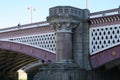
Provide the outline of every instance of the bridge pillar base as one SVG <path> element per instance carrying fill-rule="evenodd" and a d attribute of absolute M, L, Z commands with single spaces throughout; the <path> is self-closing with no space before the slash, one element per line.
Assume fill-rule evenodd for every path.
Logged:
<path fill-rule="evenodd" d="M 33 80 L 120 80 L 120 72 L 118 68 L 114 68 L 107 70 L 105 68 L 101 68 L 96 70 L 86 70 L 79 67 L 80 66 L 74 63 L 54 63 L 56 64 L 51 64 L 41 67 L 37 73 L 33 78 Z"/>
<path fill-rule="evenodd" d="M 35 75 L 33 80 L 85 80 L 86 76 L 86 71 L 83 69 L 81 69 L 78 67 L 79 66 L 73 63 L 67 63 L 69 64 L 65 63 L 54 63 L 56 64 L 51 64 L 47 66 L 42 67 L 36 75 Z"/>

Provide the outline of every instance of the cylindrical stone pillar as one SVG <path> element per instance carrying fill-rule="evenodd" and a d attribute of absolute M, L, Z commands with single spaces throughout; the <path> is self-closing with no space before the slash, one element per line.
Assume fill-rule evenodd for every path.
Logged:
<path fill-rule="evenodd" d="M 68 62 L 72 60 L 72 46 L 71 33 L 65 33 L 61 32 L 63 33 L 57 32 L 56 35 L 56 44 L 57 42 L 56 47 L 56 53 L 57 55 L 56 56 L 57 62 L 64 62 L 64 61 Z"/>
<path fill-rule="evenodd" d="M 72 29 L 69 24 L 65 23 L 61 23 L 63 22 L 59 23 L 60 25 L 60 26 L 55 25 L 57 26 L 56 29 L 56 58 L 57 62 L 71 62 L 72 60 L 72 37 L 71 32 L 72 34 Z M 59 27 L 59 30 L 58 28 Z"/>
<path fill-rule="evenodd" d="M 60 6 L 51 8 L 50 9 L 49 15 L 50 14 L 47 18 L 47 20 L 50 24 L 50 26 L 54 27 L 54 28 L 56 32 L 56 59 L 58 63 L 66 63 L 66 62 L 68 63 L 73 61 L 72 46 L 72 29 L 76 27 L 80 22 L 81 17 L 80 15 L 81 11 L 80 9 L 68 6 Z"/>

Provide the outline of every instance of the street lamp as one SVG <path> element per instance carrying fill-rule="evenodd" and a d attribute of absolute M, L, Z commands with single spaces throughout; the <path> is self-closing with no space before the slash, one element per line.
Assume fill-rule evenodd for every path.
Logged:
<path fill-rule="evenodd" d="M 30 10 L 30 20 L 32 24 L 32 21 L 33 11 L 36 11 L 36 9 L 31 6 L 29 7 L 28 8 L 29 12 Z"/>

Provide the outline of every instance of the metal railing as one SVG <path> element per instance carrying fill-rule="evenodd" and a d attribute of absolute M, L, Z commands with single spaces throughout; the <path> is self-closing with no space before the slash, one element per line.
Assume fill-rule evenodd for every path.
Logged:
<path fill-rule="evenodd" d="M 50 24 L 46 21 L 41 21 L 43 22 L 38 22 L 30 24 L 28 24 L 20 25 L 20 24 L 16 26 L 2 29 L 0 29 L 0 33 L 5 32 L 18 30 L 30 28 L 32 28 L 36 27 L 49 25 Z"/>
<path fill-rule="evenodd" d="M 107 16 L 113 15 L 120 14 L 120 8 L 114 8 L 116 9 L 112 9 L 103 11 L 98 12 L 90 13 L 90 18 L 94 18 Z"/>

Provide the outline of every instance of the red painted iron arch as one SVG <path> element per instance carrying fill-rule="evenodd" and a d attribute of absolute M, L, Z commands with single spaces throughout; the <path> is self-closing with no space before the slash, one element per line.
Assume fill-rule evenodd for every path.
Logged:
<path fill-rule="evenodd" d="M 2 49 L 6 49 L 7 50 L 19 52 L 26 55 L 39 59 L 41 59 L 46 61 L 51 60 L 53 62 L 55 62 L 55 58 L 56 60 L 55 55 L 55 54 L 51 52 L 38 48 L 31 46 L 23 44 L 13 42 L 7 41 L 0 41 L 0 48 Z"/>
<path fill-rule="evenodd" d="M 107 64 L 108 63 L 118 59 L 120 59 L 120 45 L 119 45 L 112 47 L 103 51 L 102 51 L 90 56 L 90 58 L 91 64 L 93 68 L 98 68 Z"/>

